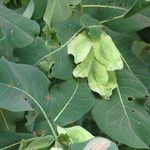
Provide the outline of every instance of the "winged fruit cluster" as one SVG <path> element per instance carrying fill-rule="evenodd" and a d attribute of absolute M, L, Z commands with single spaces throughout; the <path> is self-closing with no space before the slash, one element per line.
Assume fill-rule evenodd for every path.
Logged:
<path fill-rule="evenodd" d="M 90 38 L 88 34 L 86 32 L 82 32 L 72 40 L 68 46 L 68 54 L 72 54 L 74 57 L 74 61 L 77 65 L 73 71 L 73 74 L 75 78 L 79 77 L 83 78 L 87 77 L 89 86 L 91 90 L 100 94 L 103 98 L 108 99 L 112 94 L 112 90 L 116 88 L 117 87 L 117 83 L 116 79 L 115 70 L 121 70 L 123 67 L 123 61 L 122 61 L 120 53 L 116 47 L 110 36 L 105 33 L 101 33 L 100 38 L 95 40 L 95 39 Z"/>

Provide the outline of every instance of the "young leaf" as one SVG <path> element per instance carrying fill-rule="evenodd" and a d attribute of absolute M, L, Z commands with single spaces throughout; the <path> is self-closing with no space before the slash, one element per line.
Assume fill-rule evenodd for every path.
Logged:
<path fill-rule="evenodd" d="M 91 68 L 88 78 L 88 82 L 89 86 L 92 90 L 93 91 L 97 92 L 98 93 L 103 97 L 107 99 L 108 98 L 111 96 L 112 92 L 112 90 L 116 88 L 117 86 L 116 78 L 115 76 L 115 72 L 108 72 L 105 68 L 105 67 L 100 64 L 97 60 L 95 60 Z"/>
<path fill-rule="evenodd" d="M 92 47 L 92 43 L 89 38 L 88 38 L 86 33 L 82 32 L 84 33 L 81 33 L 71 41 L 68 45 L 68 54 L 72 54 L 74 57 L 74 62 L 77 64 L 81 62 L 86 58 Z"/>
<path fill-rule="evenodd" d="M 121 54 L 120 53 L 116 47 L 110 36 L 105 33 L 102 33 L 99 40 L 94 42 L 93 47 L 94 55 L 97 60 L 109 71 L 120 70 L 123 68 L 123 62 L 121 58 Z"/>
<path fill-rule="evenodd" d="M 83 77 L 88 77 L 89 73 L 90 72 L 93 61 L 94 55 L 93 56 L 93 51 L 90 51 L 87 57 L 87 58 L 84 59 L 81 63 L 77 65 L 73 71 L 73 72 L 74 77 L 78 78 L 77 77 L 85 78 Z"/>
<path fill-rule="evenodd" d="M 77 143 L 84 142 L 93 138 L 95 137 L 89 132 L 83 128 L 79 126 L 72 126 L 74 127 L 66 128 L 62 128 L 66 133 L 67 134 L 68 134 L 70 138 L 72 143 Z M 63 132 L 61 133 L 61 129 L 60 132 L 58 129 L 58 132 L 59 134 L 65 134 Z M 57 128 L 59 129 L 61 127 Z"/>

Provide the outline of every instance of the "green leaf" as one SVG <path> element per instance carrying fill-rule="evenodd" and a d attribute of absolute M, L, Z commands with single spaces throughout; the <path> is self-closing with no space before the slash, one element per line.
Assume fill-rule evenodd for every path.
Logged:
<path fill-rule="evenodd" d="M 71 140 L 71 143 L 77 143 L 84 142 L 93 138 L 95 137 L 89 132 L 80 126 L 74 126 L 69 128 L 64 128 L 58 127 L 58 131 L 59 135 L 64 134 L 68 134 Z"/>
<path fill-rule="evenodd" d="M 149 129 L 150 127 L 150 117 L 148 113 L 146 111 L 144 107 L 144 99 L 146 95 L 148 95 L 147 89 L 144 86 L 141 81 L 132 74 L 126 70 L 122 70 L 117 72 L 117 76 L 118 88 L 113 94 L 110 99 L 110 101 L 100 101 L 95 107 L 92 112 L 94 119 L 101 130 L 114 139 L 122 143 L 132 147 L 139 148 L 147 148 L 150 143 L 149 139 L 150 133 Z"/>
<path fill-rule="evenodd" d="M 107 99 L 112 95 L 112 90 L 116 88 L 117 86 L 116 78 L 115 73 L 116 72 L 108 72 L 105 67 L 100 64 L 97 60 L 95 60 L 91 68 L 88 78 L 88 83 L 91 90 L 98 93 L 103 97 Z"/>
<path fill-rule="evenodd" d="M 34 5 L 35 7 L 34 2 L 33 0 L 30 0 L 27 7 L 24 12 L 23 15 L 24 16 L 28 18 L 31 18 L 33 14 L 34 10 Z"/>
<path fill-rule="evenodd" d="M 0 107 L 2 108 L 16 112 L 28 110 L 32 110 L 32 109 L 29 103 L 28 102 L 29 102 L 34 105 L 35 105 L 33 101 L 36 100 L 36 101 L 40 101 L 46 96 L 48 91 L 49 81 L 39 70 L 33 67 L 27 65 L 15 64 L 7 61 L 6 59 L 2 58 L 0 61 L 0 68 L 1 66 L 0 75 L 0 91 L 1 95 L 0 100 Z"/>
<path fill-rule="evenodd" d="M 80 24 L 85 28 L 88 30 L 88 34 L 89 34 L 91 38 L 95 39 L 99 39 L 99 38 L 101 34 L 100 28 L 98 28 L 98 25 L 100 27 L 100 22 L 97 20 L 86 14 L 85 14 L 81 16 L 80 20 Z M 97 26 L 96 28 L 93 26 Z"/>
<path fill-rule="evenodd" d="M 49 135 L 41 137 L 38 137 L 34 138 L 28 142 L 29 141 L 23 140 L 21 140 L 20 145 L 18 150 L 30 150 L 34 149 L 37 150 L 41 149 L 45 149 L 51 146 L 51 145 L 54 141 L 54 140 L 53 136 Z"/>
<path fill-rule="evenodd" d="M 132 5 L 131 8 L 126 12 L 124 16 L 125 18 L 130 17 L 135 14 L 144 9 L 145 8 L 150 7 L 150 1 L 148 0 L 136 0 L 134 4 L 133 3 L 133 7 Z"/>
<path fill-rule="evenodd" d="M 11 43 L 11 39 L 9 35 L 10 33 L 9 26 L 8 26 L 4 24 L 0 24 L 0 58 L 3 56 L 9 60 L 12 61 L 16 61 L 16 60 L 13 56 L 13 46 L 14 48 L 12 41 Z"/>
<path fill-rule="evenodd" d="M 113 0 L 109 1 L 103 0 L 84 0 L 82 4 L 83 4 L 84 12 L 90 15 L 96 19 L 100 20 L 100 22 L 106 25 L 111 29 L 118 32 L 129 33 L 133 32 L 138 31 L 144 28 L 149 27 L 150 22 L 149 18 L 141 14 L 137 14 L 129 18 L 123 18 L 124 14 L 133 6 L 136 1 L 137 0 L 123 1 L 124 0 L 119 1 Z M 120 19 L 116 19 L 119 17 L 120 17 Z M 110 21 L 108 20 L 112 20 L 113 21 Z M 106 22 L 108 21 L 108 23 Z"/>
<path fill-rule="evenodd" d="M 24 117 L 24 112 L 16 113 L 17 112 L 12 112 L 5 110 L 1 108 L 0 111 L 0 130 L 7 130 L 11 131 L 9 130 L 14 131 L 16 130 L 16 126 L 17 122 L 22 121 Z"/>
<path fill-rule="evenodd" d="M 93 56 L 94 58 L 93 51 L 89 52 L 89 53 L 86 59 L 84 59 L 81 63 L 77 65 L 73 71 L 73 72 L 74 77 L 78 78 L 77 77 L 85 78 L 83 77 L 88 77 L 90 71 L 93 61 Z"/>
<path fill-rule="evenodd" d="M 71 41 L 68 45 L 68 54 L 72 54 L 74 57 L 74 62 L 77 64 L 81 62 L 86 58 L 90 51 L 92 47 L 92 43 L 89 38 L 88 38 L 86 33 L 82 32 L 84 33 L 81 33 Z"/>
<path fill-rule="evenodd" d="M 23 133 L 18 133 L 10 131 L 0 131 L 0 136 L 1 134 L 0 139 L 0 148 L 3 149 L 12 150 L 16 150 L 16 145 L 18 148 L 21 139 L 31 139 L 32 137 L 32 135 L 31 134 Z"/>
<path fill-rule="evenodd" d="M 93 47 L 94 55 L 98 62 L 99 61 L 108 71 L 121 70 L 123 67 L 123 62 L 121 58 L 121 54 L 120 53 L 116 47 L 110 36 L 104 33 L 102 33 L 100 37 L 100 40 L 94 42 Z"/>
<path fill-rule="evenodd" d="M 69 5 L 69 4 L 68 0 L 60 0 L 62 1 L 54 0 L 48 0 L 47 7 L 43 18 L 46 23 L 50 26 L 54 23 L 57 22 L 64 20 L 65 20 L 71 15 L 72 11 Z"/>
<path fill-rule="evenodd" d="M 148 68 L 144 63 L 142 59 L 137 58 L 132 52 L 132 46 L 133 42 L 139 40 L 137 37 L 137 35 L 130 35 L 122 33 L 118 33 L 111 30 L 108 30 L 109 36 L 110 34 L 115 44 L 119 50 L 122 57 L 123 58 L 124 58 L 125 65 L 124 66 L 133 74 L 139 79 L 143 82 L 143 83 L 148 89 L 150 86 L 150 74 Z M 144 77 L 146 76 L 147 78 Z"/>
<path fill-rule="evenodd" d="M 78 5 L 81 1 L 82 0 L 68 0 L 71 5 Z"/>
<path fill-rule="evenodd" d="M 24 47 L 31 43 L 34 39 L 34 36 L 38 34 L 40 29 L 38 24 L 35 22 L 27 18 L 20 15 L 19 15 L 13 11 L 0 4 L 0 19 L 1 23 L 0 28 L 4 25 L 9 27 L 9 34 L 5 33 L 4 34 L 3 40 L 7 39 L 7 36 L 11 36 L 9 38 L 11 41 L 11 45 L 12 43 L 14 47 Z"/>
<path fill-rule="evenodd" d="M 47 4 L 47 0 L 42 1 L 44 0 L 34 0 L 34 5 L 35 5 L 33 14 L 32 18 L 36 20 L 37 20 L 43 17 L 44 14 L 46 9 Z"/>
<path fill-rule="evenodd" d="M 77 150 L 75 149 L 82 150 L 94 150 L 98 148 L 104 150 L 118 150 L 117 146 L 115 145 L 117 144 L 115 144 L 109 140 L 105 138 L 99 137 L 95 137 L 97 138 L 94 138 L 86 142 L 79 143 L 70 145 L 68 150 Z"/>
<path fill-rule="evenodd" d="M 87 85 L 88 84 L 84 81 L 77 80 L 77 82 L 75 79 L 72 79 L 68 80 L 52 87 L 51 92 L 50 90 L 51 96 L 50 94 L 51 100 L 54 104 L 51 107 L 52 110 L 51 115 L 53 116 L 55 123 L 56 121 L 58 125 L 63 126 L 64 126 L 73 122 L 79 119 L 84 115 L 92 108 L 95 103 L 95 99 Z"/>

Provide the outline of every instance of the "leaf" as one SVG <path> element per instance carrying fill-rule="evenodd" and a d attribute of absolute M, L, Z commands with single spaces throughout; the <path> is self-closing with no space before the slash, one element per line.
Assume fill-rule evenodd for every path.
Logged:
<path fill-rule="evenodd" d="M 25 47 L 20 49 L 15 49 L 14 54 L 14 56 L 18 57 L 21 63 L 23 63 L 33 65 L 37 63 L 41 58 L 50 53 L 54 50 L 52 49 L 47 47 L 44 40 L 42 38 L 38 37 L 36 37 L 32 43 Z"/>
<path fill-rule="evenodd" d="M 83 77 L 88 77 L 90 71 L 93 61 L 93 55 L 94 57 L 93 52 L 92 50 L 91 53 L 90 51 L 86 59 L 84 59 L 81 63 L 77 65 L 73 71 L 73 72 L 74 77 L 78 78 L 77 77 L 85 78 Z"/>
<path fill-rule="evenodd" d="M 41 149 L 45 149 L 51 146 L 51 145 L 54 141 L 54 140 L 53 136 L 49 135 L 45 135 L 47 136 L 40 137 L 36 137 L 29 141 L 29 142 L 25 140 L 21 140 L 20 145 L 18 150 L 30 150 L 34 149 L 38 150 Z"/>
<path fill-rule="evenodd" d="M 64 126 L 73 122 L 79 119 L 89 111 L 93 106 L 95 102 L 95 99 L 87 85 L 88 84 L 84 81 L 77 80 L 77 81 L 74 79 L 70 79 L 52 87 L 51 92 L 50 90 L 51 96 L 50 94 L 51 100 L 51 101 L 55 104 L 51 105 L 52 109 L 51 114 L 53 116 L 54 120 L 58 125 L 63 126 Z"/>
<path fill-rule="evenodd" d="M 75 126 L 68 128 L 62 128 L 58 126 L 58 129 L 57 127 L 59 135 L 64 134 L 70 135 L 69 136 L 71 140 L 71 143 L 77 143 L 84 142 L 93 138 L 95 137 L 89 132 L 80 126 Z"/>
<path fill-rule="evenodd" d="M 99 61 L 108 71 L 121 70 L 123 67 L 123 62 L 121 58 L 121 55 L 111 38 L 110 36 L 104 33 L 102 33 L 99 40 L 94 42 L 93 47 L 94 55 L 98 62 Z"/>
<path fill-rule="evenodd" d="M 148 69 L 146 65 L 145 65 L 143 60 L 136 57 L 132 52 L 132 46 L 133 42 L 138 40 L 137 36 L 132 34 L 133 35 L 129 35 L 122 33 L 115 32 L 113 31 L 108 29 L 107 31 L 112 38 L 115 44 L 119 50 L 121 54 L 122 58 L 124 58 L 125 65 L 124 66 L 133 74 L 142 81 L 145 86 L 149 88 L 150 84 L 150 74 Z M 147 78 L 144 77 L 147 76 Z"/>
<path fill-rule="evenodd" d="M 78 5 L 81 1 L 82 0 L 68 0 L 71 5 Z"/>
<path fill-rule="evenodd" d="M 97 20 L 86 14 L 85 14 L 81 16 L 80 19 L 80 24 L 85 28 L 88 30 L 88 34 L 89 34 L 91 38 L 95 39 L 99 39 L 99 38 L 101 34 L 100 28 L 98 28 L 98 25 L 100 27 L 100 22 Z M 96 26 L 97 26 L 97 27 L 93 27 Z"/>
<path fill-rule="evenodd" d="M 147 148 L 150 143 L 149 139 L 150 133 L 148 129 L 150 128 L 150 117 L 144 107 L 144 101 L 145 95 L 149 94 L 148 93 L 147 90 L 144 86 L 139 79 L 129 72 L 125 70 L 122 70 L 117 72 L 117 76 L 118 86 L 117 90 L 114 92 L 110 99 L 110 101 L 100 101 L 95 107 L 92 112 L 94 119 L 101 130 L 114 139 L 122 143 L 132 147 L 139 148 Z"/>
<path fill-rule="evenodd" d="M 10 38 L 9 33 L 10 35 L 10 31 L 8 26 L 4 24 L 0 24 L 0 58 L 3 56 L 9 60 L 12 61 L 16 61 L 16 60 L 13 56 L 13 45 Z"/>
<path fill-rule="evenodd" d="M 68 45 L 68 54 L 72 54 L 74 57 L 74 62 L 77 64 L 81 62 L 86 58 L 92 47 L 92 43 L 88 37 L 87 37 L 86 33 L 81 33 L 71 41 Z"/>
<path fill-rule="evenodd" d="M 104 24 L 111 29 L 115 31 L 125 33 L 129 33 L 133 32 L 138 31 L 144 28 L 149 27 L 150 22 L 148 17 L 138 13 L 133 16 L 129 18 L 123 18 L 123 15 L 133 6 L 136 1 L 137 0 L 126 1 L 122 0 L 118 1 L 114 0 L 109 1 L 103 0 L 84 0 L 82 4 L 83 4 L 84 12 L 90 15 L 94 18 L 100 20 L 100 22 Z M 114 19 L 118 17 L 120 17 L 120 19 Z M 111 20 L 113 21 L 109 21 L 109 19 Z M 94 6 L 94 7 L 92 6 L 93 4 Z M 108 20 L 108 24 L 107 22 Z"/>
<path fill-rule="evenodd" d="M 109 140 L 105 138 L 99 137 L 95 137 L 97 138 L 94 138 L 88 141 L 80 143 L 70 145 L 68 150 L 77 150 L 75 149 L 82 150 L 96 150 L 94 149 L 99 148 L 101 150 L 118 150 L 117 146 L 115 145 L 117 144 L 115 144 Z"/>
<path fill-rule="evenodd" d="M 54 23 L 57 22 L 64 20 L 65 20 L 71 15 L 72 11 L 69 5 L 69 4 L 68 0 L 64 0 L 60 1 L 56 0 L 48 0 L 47 7 L 43 18 L 44 20 L 49 26 Z"/>
<path fill-rule="evenodd" d="M 116 72 L 108 72 L 104 66 L 103 66 L 95 60 L 91 68 L 88 78 L 88 83 L 91 90 L 98 93 L 103 97 L 106 99 L 108 99 L 112 94 L 112 90 L 116 88 L 117 86 L 116 78 L 115 73 Z"/>
<path fill-rule="evenodd" d="M 0 108 L 0 130 L 5 130 L 14 131 L 16 130 L 16 126 L 17 122 L 22 121 L 24 117 L 24 112 L 17 113 L 15 112 L 11 112 Z"/>
<path fill-rule="evenodd" d="M 40 62 L 47 58 L 51 57 L 52 61 L 54 61 L 54 65 L 52 68 L 52 76 L 64 80 L 68 79 L 72 77 L 73 64 L 71 59 L 70 58 L 67 53 L 67 45 L 75 36 L 79 31 L 79 23 L 73 20 L 68 20 L 70 21 L 64 21 L 54 26 L 54 30 L 56 31 L 57 35 L 58 38 L 61 44 L 61 46 L 57 48 L 49 48 L 46 44 L 42 38 L 38 37 L 31 44 L 24 48 L 15 50 L 14 55 L 19 58 L 21 63 L 24 63 L 32 65 L 36 65 Z"/>
<path fill-rule="evenodd" d="M 130 17 L 136 13 L 137 13 L 145 8 L 150 7 L 150 1 L 148 0 L 136 0 L 135 2 L 131 7 L 125 14 L 124 17 L 127 18 L 125 17 Z"/>
<path fill-rule="evenodd" d="M 30 0 L 27 7 L 24 12 L 23 15 L 24 16 L 28 18 L 31 18 L 33 14 L 34 10 L 34 1 L 32 0 Z"/>
<path fill-rule="evenodd" d="M 35 20 L 37 20 L 43 17 L 44 14 L 46 9 L 47 4 L 47 0 L 42 1 L 44 0 L 34 0 L 35 7 L 34 10 L 32 18 Z"/>
<path fill-rule="evenodd" d="M 0 107 L 8 110 L 16 112 L 29 110 L 33 110 L 30 104 L 32 104 L 33 107 L 35 105 L 34 100 L 38 102 L 42 102 L 40 101 L 43 100 L 44 96 L 47 95 L 49 83 L 49 80 L 37 69 L 33 67 L 27 65 L 15 64 L 7 61 L 6 59 L 2 58 L 0 61 L 0 68 L 1 66 L 0 75 Z M 31 103 L 29 104 L 28 102 L 29 102 Z"/>
<path fill-rule="evenodd" d="M 0 131 L 0 136 L 1 134 L 0 139 L 0 147 L 1 149 L 16 150 L 16 146 L 19 146 L 19 143 L 21 139 L 31 139 L 32 137 L 32 135 L 31 134 L 23 133 L 17 133 L 9 131 Z M 7 147 L 10 146 L 10 148 Z"/>
<path fill-rule="evenodd" d="M 31 43 L 34 39 L 34 36 L 38 34 L 40 29 L 38 24 L 35 22 L 27 18 L 20 15 L 19 15 L 13 11 L 0 4 L 0 19 L 1 25 L 0 23 L 0 28 L 4 26 L 8 26 L 9 30 L 9 34 L 4 33 L 4 37 L 1 38 L 7 39 L 8 34 L 10 36 L 9 38 L 11 41 L 11 45 L 12 43 L 14 47 L 24 47 Z"/>

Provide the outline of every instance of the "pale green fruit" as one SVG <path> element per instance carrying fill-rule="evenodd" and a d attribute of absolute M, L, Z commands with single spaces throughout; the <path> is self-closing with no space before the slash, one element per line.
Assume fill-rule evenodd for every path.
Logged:
<path fill-rule="evenodd" d="M 74 57 L 74 62 L 77 64 L 81 62 L 86 58 L 90 51 L 92 46 L 92 43 L 88 37 L 86 33 L 82 32 L 84 33 L 81 33 L 71 41 L 68 45 L 68 54 L 72 54 Z"/>
<path fill-rule="evenodd" d="M 93 60 L 93 51 L 91 50 L 86 59 L 81 62 L 81 63 L 77 65 L 75 69 L 74 68 L 73 73 L 74 77 L 77 77 L 75 78 L 79 77 L 83 78 L 88 76 L 88 75 L 90 71 Z"/>
<path fill-rule="evenodd" d="M 105 33 L 102 33 L 100 37 L 100 40 L 94 41 L 93 45 L 94 55 L 97 60 L 109 71 L 120 70 L 123 68 L 123 62 L 121 58 L 121 54 L 120 53 L 116 47 L 110 36 Z"/>
<path fill-rule="evenodd" d="M 112 90 L 116 88 L 117 87 L 117 83 L 115 73 L 114 71 L 112 72 L 107 71 L 105 67 L 100 64 L 97 60 L 95 60 L 91 68 L 90 72 L 88 76 L 88 83 L 91 90 L 100 94 L 103 98 L 108 99 L 112 94 Z"/>

